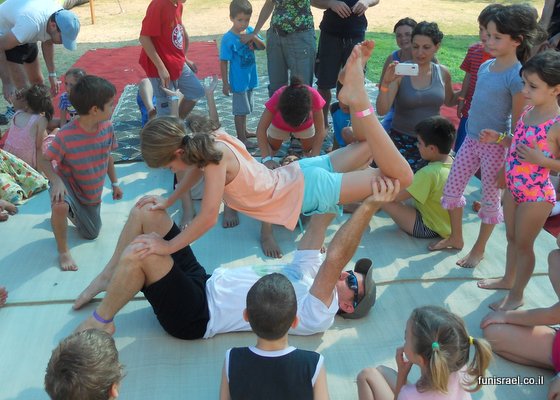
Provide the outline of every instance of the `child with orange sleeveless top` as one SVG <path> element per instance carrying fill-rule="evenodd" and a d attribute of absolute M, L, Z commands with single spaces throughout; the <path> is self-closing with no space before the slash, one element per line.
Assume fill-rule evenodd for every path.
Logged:
<path fill-rule="evenodd" d="M 293 230 L 297 223 L 299 214 L 330 214 L 313 218 L 331 218 L 342 211 L 340 205 L 362 200 L 372 193 L 371 180 L 381 174 L 399 181 L 403 188 L 408 186 L 412 178 L 412 172 L 408 164 L 396 149 L 376 118 L 363 83 L 363 65 L 371 55 L 374 45 L 373 41 L 367 41 L 356 47 L 339 78 L 344 87 L 340 94 L 340 99 L 350 106 L 354 133 L 362 142 L 353 144 L 324 156 L 305 159 L 271 170 L 254 159 L 248 152 L 242 142 L 220 130 L 188 136 L 181 121 L 173 118 L 158 118 L 148 123 L 141 133 L 143 157 L 149 166 L 169 168 L 173 171 L 185 171 L 185 177 L 170 198 L 160 203 L 154 196 L 146 196 L 138 201 L 138 206 L 153 202 L 153 209 L 165 209 L 172 204 L 201 177 L 205 176 L 205 188 L 200 212 L 180 234 L 169 243 L 152 235 L 141 236 L 136 241 L 144 244 L 143 257 L 152 254 L 170 254 L 199 238 L 216 223 L 222 198 L 228 206 L 265 222 L 283 225 Z M 365 168 L 373 157 L 380 169 Z"/>
<path fill-rule="evenodd" d="M 513 138 L 490 129 L 482 130 L 481 141 L 485 143 L 498 143 L 510 150 L 506 160 L 506 180 L 507 190 L 502 198 L 508 243 L 505 274 L 503 278 L 479 281 L 479 287 L 493 289 L 505 288 L 510 290 L 509 294 L 503 299 L 491 305 L 493 309 L 513 310 L 523 305 L 523 293 L 535 267 L 534 242 L 550 213 L 556 201 L 555 189 L 549 178 L 550 170 L 560 171 L 560 160 L 555 159 L 560 156 L 560 107 L 556 99 L 560 92 L 560 53 L 553 51 L 546 51 L 531 58 L 521 69 L 524 85 L 523 94 L 531 106 L 524 111 L 517 123 Z"/>

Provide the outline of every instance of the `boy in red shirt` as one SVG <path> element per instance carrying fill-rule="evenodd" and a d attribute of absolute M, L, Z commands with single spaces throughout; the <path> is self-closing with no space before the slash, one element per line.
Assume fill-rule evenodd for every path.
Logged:
<path fill-rule="evenodd" d="M 142 26 L 139 40 L 142 46 L 142 50 L 139 62 L 144 69 L 152 85 L 156 99 L 158 116 L 169 115 L 172 98 L 168 98 L 165 92 L 161 90 L 162 86 L 171 89 L 179 89 L 184 96 L 179 108 L 179 117 L 184 119 L 193 108 L 199 98 L 204 97 L 204 90 L 195 75 L 197 71 L 196 65 L 186 57 L 189 41 L 188 35 L 182 21 L 183 4 L 187 0 L 153 0 L 147 8 L 146 15 L 142 22 Z"/>

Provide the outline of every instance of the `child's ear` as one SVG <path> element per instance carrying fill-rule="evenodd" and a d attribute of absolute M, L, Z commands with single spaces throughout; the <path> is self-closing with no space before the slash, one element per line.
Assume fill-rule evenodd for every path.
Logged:
<path fill-rule="evenodd" d="M 118 398 L 119 394 L 118 390 L 119 388 L 119 383 L 113 383 L 110 388 L 109 391 L 109 397 L 110 399 L 114 399 Z"/>
<path fill-rule="evenodd" d="M 291 328 L 295 329 L 298 325 L 299 323 L 299 319 L 297 315 L 296 315 L 293 322 L 292 321 Z"/>
<path fill-rule="evenodd" d="M 248 322 L 249 320 L 248 315 L 246 307 L 243 311 L 243 317 L 244 321 Z"/>

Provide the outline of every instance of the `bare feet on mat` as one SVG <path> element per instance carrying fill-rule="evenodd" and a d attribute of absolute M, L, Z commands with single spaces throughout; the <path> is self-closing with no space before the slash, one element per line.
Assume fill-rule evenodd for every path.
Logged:
<path fill-rule="evenodd" d="M 490 308 L 496 311 L 504 311 L 515 310 L 522 306 L 524 303 L 523 299 L 519 300 L 511 299 L 509 294 L 501 300 L 493 303 L 489 305 Z"/>
<path fill-rule="evenodd" d="M 255 138 L 256 136 L 256 132 L 248 131 L 246 131 L 245 136 L 247 138 Z"/>
<path fill-rule="evenodd" d="M 277 243 L 274 237 L 270 234 L 261 234 L 261 245 L 263 253 L 268 257 L 275 258 L 280 258 L 283 256 L 282 252 Z"/>
<path fill-rule="evenodd" d="M 473 268 L 477 266 L 482 260 L 484 257 L 484 253 L 480 253 L 472 249 L 466 256 L 460 259 L 455 264 L 463 268 Z"/>
<path fill-rule="evenodd" d="M 73 309 L 78 310 L 86 304 L 90 302 L 96 295 L 106 290 L 108 286 L 110 279 L 105 277 L 102 275 L 98 275 L 78 297 L 75 301 L 73 305 Z"/>
<path fill-rule="evenodd" d="M 239 219 L 238 212 L 235 210 L 225 205 L 222 217 L 222 227 L 225 228 L 231 228 L 237 226 L 239 223 Z"/>
<path fill-rule="evenodd" d="M 75 330 L 75 332 L 81 332 L 90 329 L 96 329 L 104 331 L 112 335 L 115 333 L 115 326 L 113 322 L 106 324 L 100 322 L 95 319 L 91 316 L 80 324 Z"/>
<path fill-rule="evenodd" d="M 0 287 L 0 307 L 4 306 L 6 303 L 8 296 L 8 292 L 5 287 Z"/>
<path fill-rule="evenodd" d="M 458 240 L 451 238 L 447 238 L 437 241 L 433 242 L 428 245 L 428 249 L 431 251 L 447 250 L 451 249 L 452 250 L 462 250 L 464 243 L 462 240 Z"/>
<path fill-rule="evenodd" d="M 17 207 L 11 203 L 5 200 L 0 200 L 0 222 L 6 221 L 9 217 L 11 215 L 13 215 L 17 213 Z"/>
<path fill-rule="evenodd" d="M 60 269 L 63 271 L 77 271 L 78 267 L 72 256 L 70 252 L 68 251 L 69 252 L 60 253 L 59 255 L 59 259 Z"/>
<path fill-rule="evenodd" d="M 486 279 L 478 280 L 477 284 L 478 288 L 489 290 L 508 290 L 512 288 L 513 284 L 507 281 L 503 278 L 490 278 Z"/>

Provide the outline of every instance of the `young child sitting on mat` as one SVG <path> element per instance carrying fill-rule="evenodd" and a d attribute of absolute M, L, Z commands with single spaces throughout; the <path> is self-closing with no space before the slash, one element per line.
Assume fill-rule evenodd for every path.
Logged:
<path fill-rule="evenodd" d="M 451 231 L 450 221 L 448 212 L 441 206 L 440 201 L 450 170 L 453 161 L 449 154 L 455 139 L 455 129 L 452 123 L 439 115 L 425 119 L 416 125 L 415 130 L 418 136 L 418 147 L 421 157 L 430 163 L 415 173 L 412 184 L 398 194 L 394 202 L 384 204 L 382 208 L 397 224 L 403 230 L 414 237 L 425 238 L 448 237 Z M 408 205 L 403 202 L 411 197 L 414 201 L 414 206 Z"/>

